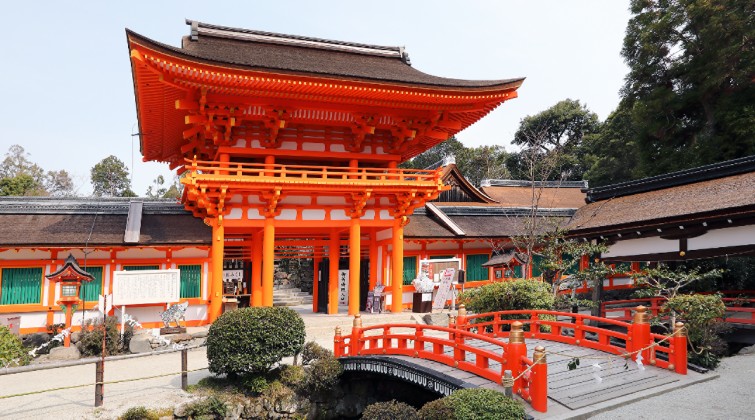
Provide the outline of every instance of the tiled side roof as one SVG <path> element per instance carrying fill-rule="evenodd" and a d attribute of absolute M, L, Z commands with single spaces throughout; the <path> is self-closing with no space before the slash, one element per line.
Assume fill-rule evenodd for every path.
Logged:
<path fill-rule="evenodd" d="M 1 197 L 0 202 L 0 246 L 71 246 L 98 245 L 126 245 L 124 240 L 129 204 L 129 199 L 64 199 L 28 197 Z M 139 241 L 127 245 L 190 244 L 211 244 L 211 229 L 173 200 L 150 200 L 144 202 Z"/>
<path fill-rule="evenodd" d="M 575 209 L 581 207 L 585 204 L 585 194 L 580 187 L 571 187 L 567 186 L 553 187 L 547 187 L 539 188 L 537 185 L 534 192 L 541 195 L 537 205 L 541 208 L 568 208 Z M 532 207 L 532 199 L 533 190 L 530 183 L 525 185 L 484 186 L 480 188 L 485 194 L 500 203 L 501 206 L 510 207 Z"/>
<path fill-rule="evenodd" d="M 573 233 L 611 229 L 613 230 L 651 223 L 661 223 L 665 221 L 684 220 L 693 220 L 711 216 L 717 213 L 755 213 L 755 171 L 742 174 L 650 191 L 608 199 L 591 203 L 579 209 L 569 224 L 569 229 Z"/>

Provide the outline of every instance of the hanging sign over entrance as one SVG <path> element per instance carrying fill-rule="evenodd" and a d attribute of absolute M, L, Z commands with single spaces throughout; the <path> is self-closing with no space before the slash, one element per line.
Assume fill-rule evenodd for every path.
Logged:
<path fill-rule="evenodd" d="M 339 297 L 339 305 L 348 305 L 349 287 L 349 270 L 339 270 L 338 273 Z"/>

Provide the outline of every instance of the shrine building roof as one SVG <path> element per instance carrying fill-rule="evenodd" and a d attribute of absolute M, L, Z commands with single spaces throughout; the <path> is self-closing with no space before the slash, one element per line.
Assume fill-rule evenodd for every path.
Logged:
<path fill-rule="evenodd" d="M 138 199 L 142 202 L 140 223 L 137 228 L 136 241 L 127 241 L 126 234 L 131 200 L 127 198 L 74 198 L 66 199 L 46 197 L 0 197 L 0 223 L 3 227 L 0 237 L 0 246 L 82 246 L 87 245 L 134 246 L 179 244 L 194 245 L 208 245 L 211 239 L 211 229 L 172 199 Z"/>
<path fill-rule="evenodd" d="M 483 90 L 487 88 L 518 87 L 525 78 L 515 78 L 495 80 L 469 80 L 439 77 L 425 73 L 412 67 L 408 54 L 403 47 L 373 45 L 284 34 L 215 25 L 187 19 L 191 28 L 190 35 L 183 37 L 180 48 L 157 42 L 127 29 L 129 39 L 149 47 L 212 64 L 217 64 L 244 69 L 254 69 L 299 74 L 309 74 L 325 77 L 334 76 L 358 80 L 388 82 L 436 87 Z"/>

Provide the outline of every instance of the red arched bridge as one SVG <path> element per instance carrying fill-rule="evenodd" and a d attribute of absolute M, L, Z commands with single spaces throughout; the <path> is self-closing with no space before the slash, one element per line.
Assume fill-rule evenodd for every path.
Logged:
<path fill-rule="evenodd" d="M 651 333 L 646 308 L 642 306 L 636 308 L 631 323 L 588 315 L 540 310 L 508 311 L 468 315 L 462 305 L 456 317 L 451 316 L 449 327 L 415 324 L 386 324 L 363 327 L 360 315 L 356 315 L 351 333 L 344 336 L 337 327 L 334 342 L 334 354 L 345 362 L 356 365 L 362 363 L 369 369 L 382 369 L 396 376 L 402 375 L 427 382 L 427 372 L 414 372 L 397 369 L 385 361 L 393 355 L 404 361 L 411 358 L 436 362 L 454 368 L 449 370 L 468 372 L 511 390 L 530 404 L 535 411 L 546 412 L 548 407 L 549 375 L 547 357 L 561 360 L 562 372 L 568 372 L 567 365 L 575 367 L 580 358 L 604 360 L 616 359 L 623 362 L 615 364 L 616 372 L 628 370 L 630 360 L 641 369 L 648 364 L 660 375 L 670 376 L 660 369 L 687 375 L 687 341 L 682 323 L 677 323 L 673 334 L 667 336 Z M 537 343 L 530 354 L 527 345 L 528 341 Z M 593 349 L 597 352 L 574 352 L 574 350 Z M 581 406 L 590 404 L 584 400 Z M 655 379 L 655 384 L 663 382 Z"/>

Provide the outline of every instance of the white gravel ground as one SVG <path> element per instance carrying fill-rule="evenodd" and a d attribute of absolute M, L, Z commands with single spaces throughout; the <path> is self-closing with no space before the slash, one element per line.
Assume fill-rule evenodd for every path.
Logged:
<path fill-rule="evenodd" d="M 740 354 L 735 356 L 723 359 L 716 371 L 721 377 L 710 381 L 673 391 L 666 394 L 639 401 L 598 415 L 591 418 L 598 420 L 631 419 L 693 419 L 697 420 L 708 419 L 755 419 L 755 354 Z"/>

